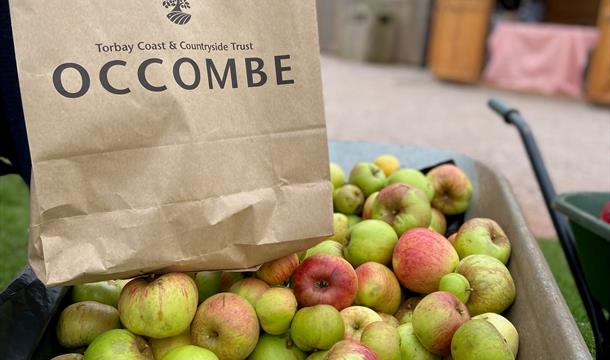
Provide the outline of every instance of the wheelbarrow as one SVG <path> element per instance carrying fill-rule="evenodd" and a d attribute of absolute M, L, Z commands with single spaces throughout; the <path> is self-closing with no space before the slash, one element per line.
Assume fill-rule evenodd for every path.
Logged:
<path fill-rule="evenodd" d="M 604 309 L 610 312 L 610 286 L 607 278 L 610 273 L 610 224 L 603 223 L 598 217 L 604 202 L 610 201 L 610 193 L 574 193 L 557 195 L 530 127 L 517 110 L 497 99 L 491 98 L 488 103 L 489 107 L 505 119 L 507 123 L 517 127 L 526 150 L 552 221 L 590 322 L 595 340 L 596 359 L 610 359 L 610 321 L 604 314 Z"/>

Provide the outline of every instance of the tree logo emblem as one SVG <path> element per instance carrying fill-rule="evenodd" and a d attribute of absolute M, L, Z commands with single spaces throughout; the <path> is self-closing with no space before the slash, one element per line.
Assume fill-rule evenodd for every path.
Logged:
<path fill-rule="evenodd" d="M 190 9 L 190 3 L 186 0 L 163 0 L 162 5 L 167 9 L 171 8 L 171 11 L 165 16 L 172 22 L 179 25 L 183 25 L 189 22 L 191 18 L 191 15 L 183 11 L 186 9 Z"/>

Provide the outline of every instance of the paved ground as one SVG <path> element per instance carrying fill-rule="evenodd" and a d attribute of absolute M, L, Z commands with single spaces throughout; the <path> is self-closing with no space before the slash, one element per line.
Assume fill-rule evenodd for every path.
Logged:
<path fill-rule="evenodd" d="M 397 65 L 385 66 L 356 63 L 326 56 L 321 59 L 329 139 L 335 140 L 362 140 L 381 143 L 412 144 L 454 150 L 483 161 L 502 172 L 510 181 L 532 230 L 536 236 L 549 238 L 555 235 L 527 157 L 516 129 L 508 126 L 485 106 L 489 96 L 501 97 L 519 109 L 529 122 L 535 134 L 556 188 L 558 192 L 590 190 L 610 191 L 610 109 L 601 107 L 595 107 L 577 100 L 516 93 L 482 87 L 459 85 L 435 80 L 424 70 Z"/>

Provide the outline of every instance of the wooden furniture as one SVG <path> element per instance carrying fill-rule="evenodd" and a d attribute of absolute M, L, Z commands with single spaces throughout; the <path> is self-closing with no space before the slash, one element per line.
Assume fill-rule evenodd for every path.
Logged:
<path fill-rule="evenodd" d="M 570 25 L 581 25 L 594 26 L 596 22 L 599 7 L 602 1 L 598 0 L 544 0 L 545 10 L 545 22 L 556 23 Z"/>
<path fill-rule="evenodd" d="M 474 83 L 478 81 L 484 64 L 487 34 L 489 30 L 490 16 L 495 2 L 491 0 L 437 0 L 433 12 L 433 21 L 429 45 L 428 64 L 433 74 L 441 79 L 470 83 Z"/>
<path fill-rule="evenodd" d="M 598 25 L 599 39 L 590 62 L 586 89 L 587 93 L 587 97 L 590 101 L 610 105 L 610 0 L 603 0 L 600 5 L 600 10 L 598 16 Z"/>

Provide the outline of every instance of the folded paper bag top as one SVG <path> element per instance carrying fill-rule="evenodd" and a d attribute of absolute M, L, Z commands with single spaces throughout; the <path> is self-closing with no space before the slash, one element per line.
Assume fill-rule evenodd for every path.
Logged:
<path fill-rule="evenodd" d="M 183 271 L 247 268 L 311 246 L 332 233 L 332 207 L 326 132 L 323 110 L 314 0 L 204 1 L 94 0 L 10 0 L 10 6 L 21 92 L 32 160 L 32 174 L 29 261 L 39 278 L 47 285 L 69 284 L 132 276 L 148 272 Z"/>

